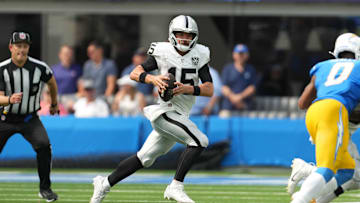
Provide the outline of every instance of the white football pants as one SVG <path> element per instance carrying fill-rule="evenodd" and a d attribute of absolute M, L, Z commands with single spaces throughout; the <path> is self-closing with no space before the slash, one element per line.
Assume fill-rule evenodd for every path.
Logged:
<path fill-rule="evenodd" d="M 189 118 L 174 111 L 170 111 L 165 113 L 161 115 L 151 123 L 154 130 L 150 134 L 142 147 L 138 152 L 137 155 L 144 167 L 150 167 L 158 157 L 167 153 L 174 146 L 176 142 L 189 146 L 206 147 L 208 146 L 208 140 L 207 136 L 200 131 L 197 127 Z"/>

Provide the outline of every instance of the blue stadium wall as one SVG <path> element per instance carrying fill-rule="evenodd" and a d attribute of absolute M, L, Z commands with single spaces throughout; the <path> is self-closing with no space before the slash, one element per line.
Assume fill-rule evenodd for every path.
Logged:
<path fill-rule="evenodd" d="M 304 120 L 277 119 L 254 119 L 237 117 L 228 119 L 224 119 L 217 117 L 193 117 L 192 119 L 202 131 L 208 135 L 211 144 L 226 140 L 230 141 L 230 150 L 222 162 L 222 166 L 237 166 L 241 165 L 256 166 L 281 166 L 290 167 L 293 157 L 300 157 L 308 161 L 314 161 L 314 147 L 309 141 L 307 132 L 305 126 Z M 135 153 L 139 150 L 146 138 L 152 129 L 150 123 L 144 117 L 128 118 L 115 117 L 100 119 L 96 118 L 90 119 L 79 119 L 72 117 L 42 117 L 41 119 L 48 132 L 52 145 L 54 159 L 75 159 L 81 157 L 96 158 L 96 157 L 116 155 L 126 155 Z M 21 135 L 15 134 L 8 142 L 0 156 L 0 162 L 3 161 L 29 159 L 34 159 L 35 155 L 30 144 L 23 139 Z M 360 137 L 355 135 L 353 138 L 355 143 L 360 143 Z M 176 149 L 182 146 L 178 143 L 174 148 Z"/>

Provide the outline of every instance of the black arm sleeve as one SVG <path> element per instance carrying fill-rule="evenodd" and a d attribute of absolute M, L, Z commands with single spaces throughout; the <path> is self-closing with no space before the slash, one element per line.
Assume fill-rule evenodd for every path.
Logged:
<path fill-rule="evenodd" d="M 0 91 L 5 91 L 6 86 L 5 88 L 5 82 L 3 76 L 3 71 L 4 73 L 3 69 L 1 69 L 0 78 Z"/>
<path fill-rule="evenodd" d="M 142 64 L 141 64 L 145 71 L 148 72 L 158 69 L 157 63 L 155 58 L 153 57 L 155 56 L 150 56 L 152 55 L 148 56 L 144 63 Z"/>
<path fill-rule="evenodd" d="M 212 79 L 209 69 L 209 68 L 208 64 L 206 64 L 201 68 L 199 70 L 199 76 L 201 80 L 202 83 L 209 82 L 213 83 L 211 82 L 213 82 Z"/>

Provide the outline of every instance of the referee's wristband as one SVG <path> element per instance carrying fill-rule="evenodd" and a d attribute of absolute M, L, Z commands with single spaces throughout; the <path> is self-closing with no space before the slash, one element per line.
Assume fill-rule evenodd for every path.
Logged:
<path fill-rule="evenodd" d="M 199 86 L 193 86 L 194 90 L 193 95 L 198 96 L 200 95 L 200 90 L 201 90 Z"/>
<path fill-rule="evenodd" d="M 143 83 L 147 83 L 145 81 L 145 79 L 148 73 L 146 72 L 142 72 L 139 77 L 139 82 Z"/>

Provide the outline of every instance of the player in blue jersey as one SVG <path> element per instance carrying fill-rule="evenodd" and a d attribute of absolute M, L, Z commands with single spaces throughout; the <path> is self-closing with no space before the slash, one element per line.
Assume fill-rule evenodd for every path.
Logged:
<path fill-rule="evenodd" d="M 318 198 L 323 193 L 328 191 L 333 191 L 340 185 L 349 180 L 353 177 L 355 162 L 347 150 L 349 141 L 348 116 L 360 100 L 360 61 L 357 60 L 360 58 L 360 39 L 357 35 L 350 33 L 346 33 L 339 36 L 335 43 L 334 55 L 336 59 L 328 60 L 316 64 L 310 71 L 311 80 L 300 97 L 298 103 L 300 109 L 308 109 L 306 115 L 306 127 L 315 145 L 317 169 L 310 174 L 305 180 L 299 192 L 295 193 L 292 197 L 292 203 L 307 203 Z M 336 174 L 334 179 L 331 178 Z"/>

